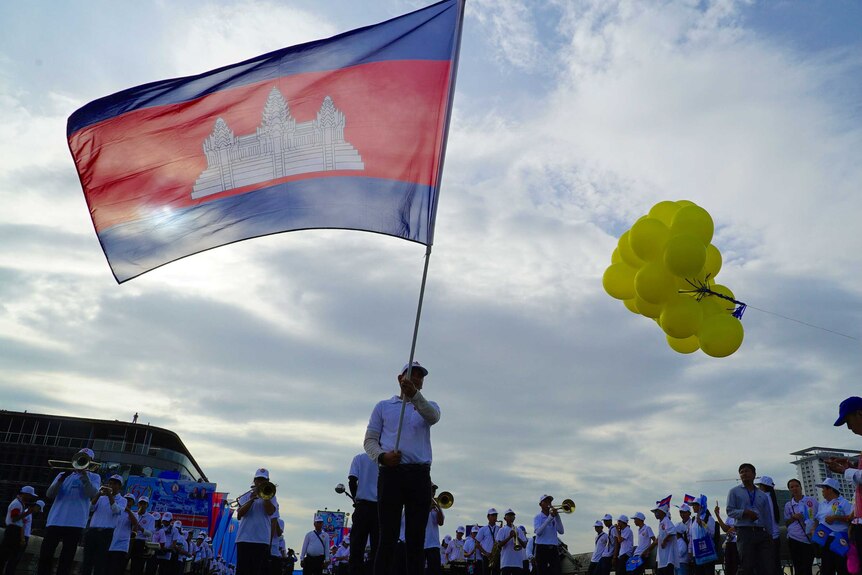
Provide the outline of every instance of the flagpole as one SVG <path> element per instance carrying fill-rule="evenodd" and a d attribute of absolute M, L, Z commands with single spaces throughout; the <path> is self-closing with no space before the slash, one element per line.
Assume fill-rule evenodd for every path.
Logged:
<path fill-rule="evenodd" d="M 466 0 L 457 0 L 459 14 L 453 41 L 453 56 L 448 89 L 446 114 L 445 118 L 440 159 L 437 169 L 436 183 L 439 188 L 434 196 L 431 208 L 430 228 L 426 247 L 425 260 L 418 304 L 409 360 L 406 374 L 408 379 L 411 377 L 420 319 L 433 240 L 440 186 L 445 159 L 445 155 L 454 98 L 460 50 Z M 402 392 L 401 397 L 402 402 L 394 450 L 398 451 L 406 406 L 406 402 Z"/>
<path fill-rule="evenodd" d="M 418 303 L 413 333 L 410 353 L 406 375 L 409 380 L 411 378 L 415 351 L 418 335 L 418 331 L 423 303 L 431 252 L 431 244 L 426 244 L 425 260 Z M 401 396 L 402 402 L 394 450 L 398 450 L 400 443 L 403 421 L 407 403 L 402 392 Z"/>

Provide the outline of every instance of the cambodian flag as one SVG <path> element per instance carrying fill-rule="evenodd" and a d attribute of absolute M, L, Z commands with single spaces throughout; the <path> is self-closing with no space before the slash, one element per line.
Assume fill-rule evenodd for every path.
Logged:
<path fill-rule="evenodd" d="M 684 496 L 683 503 L 686 504 L 690 504 L 696 501 L 697 498 L 693 495 L 685 494 Z"/>
<path fill-rule="evenodd" d="M 286 231 L 319 228 L 354 229 L 381 233 L 428 245 L 433 243 L 435 217 L 456 73 L 464 0 L 447 0 L 385 22 L 322 40 L 287 48 L 196 76 L 155 82 L 119 92 L 87 104 L 68 119 L 67 137 L 97 234 L 116 279 L 120 283 L 179 258 L 244 239 Z"/>
<path fill-rule="evenodd" d="M 656 502 L 656 508 L 667 506 L 669 507 L 672 499 L 672 495 L 669 495 L 663 499 Z"/>

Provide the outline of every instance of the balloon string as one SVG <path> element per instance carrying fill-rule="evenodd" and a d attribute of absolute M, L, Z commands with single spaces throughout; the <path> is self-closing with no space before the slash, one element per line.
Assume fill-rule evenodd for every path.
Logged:
<path fill-rule="evenodd" d="M 692 293 L 697 294 L 696 298 L 699 303 L 704 297 L 711 296 L 716 296 L 731 302 L 736 305 L 734 310 L 731 315 L 737 319 L 741 320 L 748 305 L 742 302 L 720 293 L 713 291 L 710 287 L 709 280 L 710 274 L 707 274 L 704 281 L 686 279 L 686 282 L 691 285 L 694 289 L 690 290 L 679 290 L 679 293 Z"/>

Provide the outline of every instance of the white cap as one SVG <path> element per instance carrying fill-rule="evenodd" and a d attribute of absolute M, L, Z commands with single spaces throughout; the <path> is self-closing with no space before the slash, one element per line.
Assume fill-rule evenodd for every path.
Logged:
<path fill-rule="evenodd" d="M 95 455 L 92 449 L 88 448 L 83 448 L 78 451 L 79 454 L 82 453 L 86 454 L 90 459 L 94 459 Z"/>
<path fill-rule="evenodd" d="M 539 501 L 540 505 L 544 500 L 549 499 L 553 500 L 553 497 L 549 495 L 545 494 L 540 497 Z"/>
<path fill-rule="evenodd" d="M 826 479 L 821 483 L 817 484 L 814 486 L 820 488 L 829 487 L 833 489 L 838 493 L 840 493 L 840 484 L 834 477 L 830 477 Z"/>
<path fill-rule="evenodd" d="M 36 495 L 35 489 L 31 486 L 24 486 L 20 489 L 19 493 L 22 494 L 27 494 L 35 497 Z"/>
<path fill-rule="evenodd" d="M 689 505 L 685 503 L 683 503 L 683 504 L 679 506 L 679 511 L 682 512 L 691 512 L 691 509 Z"/>
<path fill-rule="evenodd" d="M 171 512 L 166 511 L 162 513 L 162 520 L 165 521 L 170 521 L 174 518 L 173 517 Z"/>
<path fill-rule="evenodd" d="M 478 533 L 480 529 L 479 528 L 477 525 L 474 525 L 471 530 L 471 534 L 474 533 Z"/>
<path fill-rule="evenodd" d="M 662 506 L 657 506 L 654 508 L 650 510 L 653 512 L 657 511 L 661 511 L 668 515 L 669 510 L 669 506 L 667 505 L 660 505 Z"/>
<path fill-rule="evenodd" d="M 263 478 L 267 480 L 269 480 L 269 472 L 268 470 L 264 468 L 259 468 L 255 473 L 254 478 Z"/>
<path fill-rule="evenodd" d="M 342 541 L 342 544 L 349 545 L 350 542 L 349 537 L 345 537 Z"/>
<path fill-rule="evenodd" d="M 319 514 L 315 514 L 313 518 L 313 522 L 322 522 L 323 520 L 322 516 Z"/>
<path fill-rule="evenodd" d="M 146 496 L 141 496 L 138 498 L 138 502 L 144 502 L 149 503 L 149 498 Z"/>
<path fill-rule="evenodd" d="M 212 538 L 210 537 L 206 537 L 205 542 L 209 543 L 212 542 Z"/>
<path fill-rule="evenodd" d="M 504 516 L 511 515 L 516 515 L 514 511 L 510 508 L 505 511 Z"/>
<path fill-rule="evenodd" d="M 458 526 L 456 529 L 456 533 L 465 533 L 465 527 L 463 526 Z"/>
<path fill-rule="evenodd" d="M 152 512 L 151 516 L 152 515 L 156 520 L 161 520 L 161 513 L 157 512 Z"/>
<path fill-rule="evenodd" d="M 646 518 L 644 514 L 640 512 L 636 512 L 632 517 L 634 519 L 645 520 Z"/>
<path fill-rule="evenodd" d="M 110 481 L 112 480 L 117 481 L 122 484 L 123 483 L 123 479 L 121 475 L 115 474 L 109 478 L 109 482 Z"/>
<path fill-rule="evenodd" d="M 413 371 L 417 371 L 422 373 L 423 377 L 428 375 L 428 370 L 421 365 L 417 360 L 412 362 Z M 411 364 L 407 362 L 403 367 L 401 371 L 402 375 L 406 373 Z"/>
<path fill-rule="evenodd" d="M 487 515 L 497 515 L 498 513 L 498 511 L 494 508 L 489 508 L 486 514 Z"/>
<path fill-rule="evenodd" d="M 173 522 L 173 526 L 178 529 L 182 527 L 182 522 L 178 520 Z"/>
<path fill-rule="evenodd" d="M 39 500 L 37 502 L 36 500 L 36 505 L 37 505 L 41 508 L 39 509 L 44 509 L 45 505 L 46 505 L 44 501 L 43 500 Z"/>
<path fill-rule="evenodd" d="M 774 487 L 774 483 L 773 479 L 769 476 L 764 475 L 754 480 L 754 484 L 762 484 L 770 487 Z"/>
<path fill-rule="evenodd" d="M 629 522 L 629 518 L 625 515 L 621 515 L 618 517 L 618 521 L 622 522 L 627 524 Z"/>
<path fill-rule="evenodd" d="M 130 492 L 123 495 L 123 497 L 127 499 L 131 499 L 133 503 L 134 501 L 135 503 L 135 495 L 132 493 Z"/>
<path fill-rule="evenodd" d="M 603 528 L 604 526 L 603 522 L 601 520 L 597 520 L 594 525 L 594 527 L 598 527 Z"/>
<path fill-rule="evenodd" d="M 613 517 L 609 514 L 605 514 L 603 518 L 603 521 L 613 521 Z"/>

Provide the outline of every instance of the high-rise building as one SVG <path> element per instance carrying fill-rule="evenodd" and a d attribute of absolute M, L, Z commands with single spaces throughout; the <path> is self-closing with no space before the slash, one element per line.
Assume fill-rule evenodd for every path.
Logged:
<path fill-rule="evenodd" d="M 790 453 L 797 458 L 791 463 L 797 466 L 797 477 L 801 481 L 803 489 L 805 495 L 814 497 L 821 501 L 823 500 L 821 489 L 814 487 L 829 477 L 835 477 L 841 485 L 841 494 L 846 498 L 851 499 L 855 491 L 855 485 L 851 482 L 846 482 L 841 474 L 834 474 L 825 466 L 825 460 L 832 457 L 856 458 L 860 455 L 861 451 L 836 448 L 820 447 L 810 447 L 803 450 Z"/>

